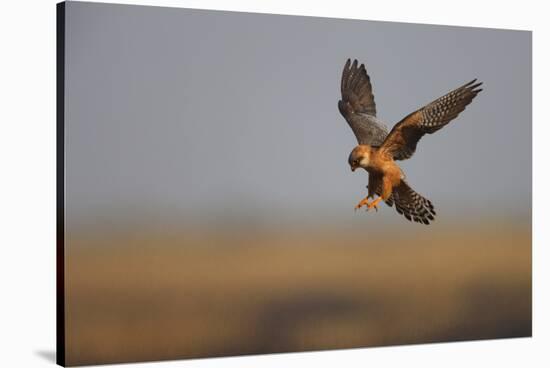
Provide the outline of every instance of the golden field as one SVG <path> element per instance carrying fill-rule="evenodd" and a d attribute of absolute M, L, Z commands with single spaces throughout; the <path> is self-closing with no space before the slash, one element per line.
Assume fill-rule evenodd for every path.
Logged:
<path fill-rule="evenodd" d="M 531 232 L 527 225 L 496 224 L 490 227 L 470 226 L 459 231 L 443 230 L 385 235 L 383 231 L 358 237 L 339 229 L 271 231 L 183 231 L 112 234 L 108 236 L 73 236 L 66 252 L 66 357 L 69 365 L 330 349 L 527 336 L 531 336 Z"/>

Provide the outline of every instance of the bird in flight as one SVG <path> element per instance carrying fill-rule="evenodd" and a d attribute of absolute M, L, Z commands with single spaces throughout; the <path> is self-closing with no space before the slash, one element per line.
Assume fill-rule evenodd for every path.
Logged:
<path fill-rule="evenodd" d="M 352 171 L 363 167 L 369 174 L 368 195 L 355 206 L 356 210 L 366 205 L 367 211 L 373 208 L 378 210 L 378 205 L 382 200 L 390 207 L 394 205 L 397 211 L 409 220 L 428 225 L 435 217 L 436 213 L 431 202 L 413 190 L 405 180 L 405 175 L 395 161 L 409 159 L 414 154 L 418 142 L 426 134 L 433 134 L 459 115 L 481 90 L 481 83 L 477 83 L 475 79 L 452 91 L 408 115 L 396 124 L 389 133 L 385 124 L 376 117 L 376 107 L 370 79 L 363 63 L 358 67 L 358 61 L 348 59 L 344 67 L 341 80 L 341 90 L 342 98 L 338 103 L 339 110 L 355 134 L 358 144 L 350 153 L 348 161 Z M 374 199 L 369 204 L 369 198 Z"/>

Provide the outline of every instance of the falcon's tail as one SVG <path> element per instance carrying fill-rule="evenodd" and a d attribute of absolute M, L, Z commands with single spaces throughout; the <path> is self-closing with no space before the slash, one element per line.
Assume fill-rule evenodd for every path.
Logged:
<path fill-rule="evenodd" d="M 403 180 L 402 180 L 400 184 L 393 188 L 392 196 L 389 198 L 392 198 L 396 208 L 397 212 L 405 216 L 410 221 L 414 221 L 419 223 L 423 223 L 427 225 L 434 220 L 436 213 L 433 205 L 430 200 L 425 198 L 416 192 Z"/>

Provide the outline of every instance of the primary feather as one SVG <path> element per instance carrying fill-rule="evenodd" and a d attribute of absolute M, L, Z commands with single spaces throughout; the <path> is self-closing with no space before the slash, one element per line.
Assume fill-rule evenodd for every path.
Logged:
<path fill-rule="evenodd" d="M 452 120 L 458 116 L 472 101 L 482 89 L 480 87 L 482 83 L 476 83 L 475 79 L 450 92 L 407 116 L 395 125 L 383 143 L 381 149 L 387 152 L 396 160 L 404 160 L 409 158 L 414 154 L 418 141 L 426 134 L 432 134 L 445 126 Z"/>
<path fill-rule="evenodd" d="M 359 143 L 374 146 L 381 146 L 388 133 L 388 129 L 383 122 L 376 118 L 376 106 L 370 80 L 363 63 L 359 67 L 356 59 L 352 64 L 349 58 L 344 67 L 341 80 L 341 90 L 342 98 L 338 104 L 339 110 L 352 129 Z"/>

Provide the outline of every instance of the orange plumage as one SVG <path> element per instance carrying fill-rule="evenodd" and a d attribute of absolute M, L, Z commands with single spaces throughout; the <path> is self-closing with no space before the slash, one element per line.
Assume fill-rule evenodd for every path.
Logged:
<path fill-rule="evenodd" d="M 351 152 L 348 160 L 352 171 L 360 167 L 369 173 L 368 195 L 356 205 L 356 209 L 366 206 L 367 210 L 373 208 L 378 209 L 379 202 L 383 201 L 390 206 L 395 205 L 397 211 L 411 221 L 428 224 L 434 219 L 436 213 L 431 202 L 416 192 L 406 183 L 404 174 L 395 161 L 409 159 L 416 150 L 417 144 L 423 135 L 436 132 L 458 116 L 482 89 L 477 88 L 482 85 L 474 80 L 452 91 L 410 114 L 396 124 L 389 133 L 383 122 L 376 117 L 376 107 L 370 79 L 363 64 L 359 66 L 357 60 L 352 63 L 348 58 L 342 74 L 341 87 L 342 99 L 337 103 L 340 111 L 352 129 L 359 143 Z M 378 194 L 378 198 L 369 203 L 368 199 Z"/>

